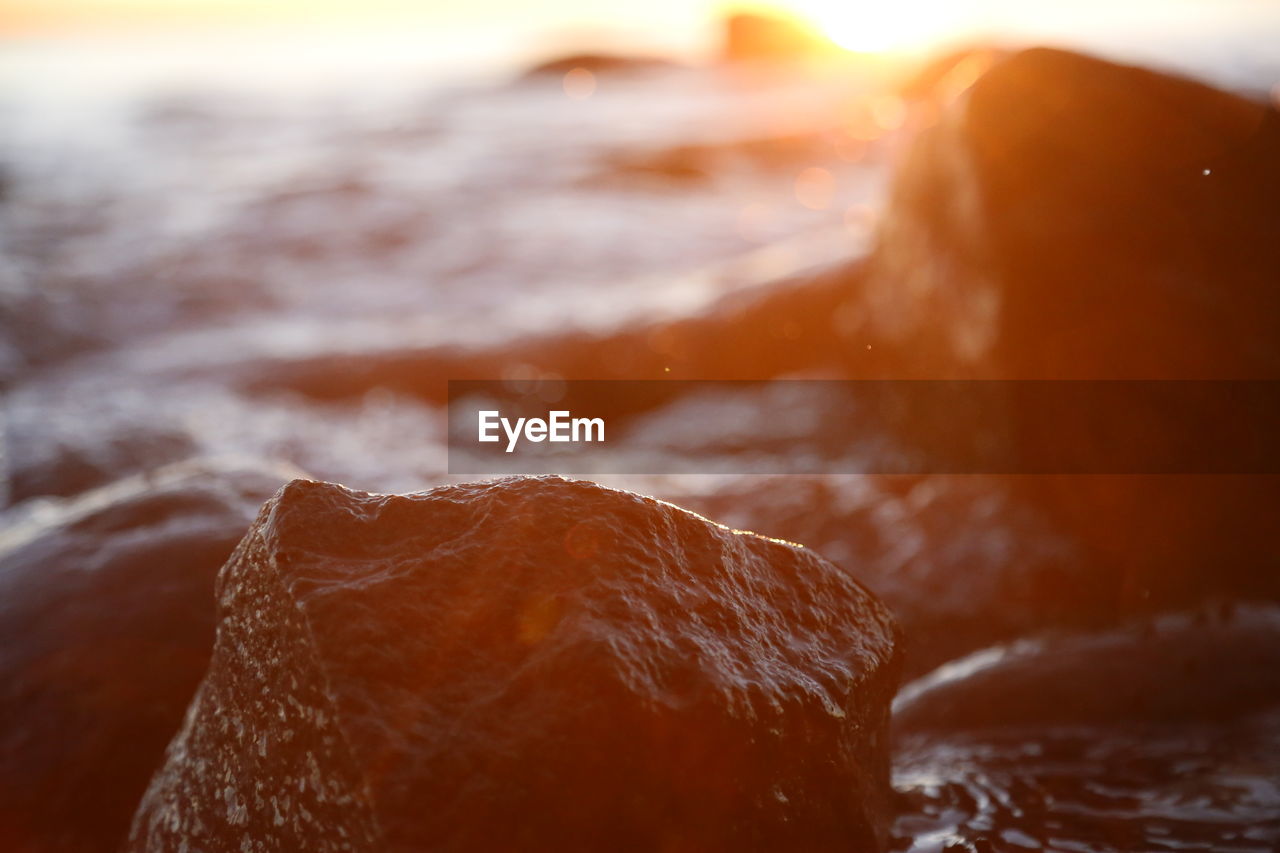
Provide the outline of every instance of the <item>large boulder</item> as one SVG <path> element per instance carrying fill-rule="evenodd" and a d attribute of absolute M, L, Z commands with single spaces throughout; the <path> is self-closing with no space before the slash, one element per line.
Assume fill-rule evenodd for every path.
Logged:
<path fill-rule="evenodd" d="M 1039 48 L 1016 53 L 988 70 L 919 137 L 898 170 L 870 266 L 866 320 L 885 344 L 899 343 L 897 371 L 933 378 L 1106 379 L 1276 378 L 1280 373 L 1280 293 L 1273 285 L 1280 267 L 1280 248 L 1271 237 L 1280 225 L 1280 122 L 1266 106 L 1189 80 L 1058 50 Z"/>
<path fill-rule="evenodd" d="M 901 166 L 858 299 L 861 321 L 848 330 L 847 361 L 853 374 L 867 376 L 863 340 L 875 340 L 882 361 L 870 368 L 876 375 L 906 378 L 1064 380 L 1280 380 L 1280 211 L 1280 122 L 1274 109 L 1192 81 L 1057 50 L 1035 48 L 999 61 L 920 134 Z M 1221 591 L 1278 592 L 1270 532 L 1280 521 L 1280 479 L 1248 476 L 1131 476 L 1109 451 L 1119 436 L 1140 435 L 1133 456 L 1151 448 L 1191 448 L 1175 456 L 1194 468 L 1199 450 L 1218 452 L 1197 436 L 1236 428 L 1207 412 L 1202 420 L 1168 416 L 1167 387 L 1153 381 L 1110 403 L 1099 390 L 1080 395 L 1098 405 L 1046 406 L 1036 384 L 1010 383 L 1004 416 L 1011 459 L 1030 459 L 1048 445 L 1061 448 L 1064 465 L 1096 476 L 1026 478 L 1023 489 L 1089 544 L 1100 558 L 1130 574 L 1131 601 L 1142 604 L 1157 579 L 1180 577 L 1199 585 L 1205 564 L 1231 567 L 1212 574 Z M 930 439 L 989 441 L 996 432 L 989 417 L 965 418 L 959 407 L 951 416 L 903 426 Z M 1228 464 L 1207 474 L 1242 473 Z"/>
<path fill-rule="evenodd" d="M 266 498 L 297 473 L 270 465 L 209 461 L 182 463 L 92 490 L 73 500 L 29 504 L 6 512 L 0 532 L 0 847 L 11 850 L 68 853 L 117 850 L 127 834 L 130 819 L 204 672 L 214 642 L 214 578 Z"/>
<path fill-rule="evenodd" d="M 219 578 L 219 633 L 209 673 L 134 820 L 131 850 L 649 850 L 882 849 L 887 816 L 887 714 L 898 671 L 897 630 L 888 611 L 849 575 L 801 547 L 721 527 L 671 505 L 589 483 L 550 478 L 515 478 L 403 496 L 370 495 L 323 483 L 296 480 L 269 503 Z"/>

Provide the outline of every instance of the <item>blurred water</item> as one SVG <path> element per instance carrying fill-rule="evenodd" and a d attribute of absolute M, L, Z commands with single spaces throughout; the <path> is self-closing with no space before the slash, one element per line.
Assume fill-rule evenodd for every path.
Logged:
<path fill-rule="evenodd" d="M 921 853 L 945 850 L 1045 850 L 1086 853 L 1126 850 L 1159 851 L 1271 851 L 1280 839 L 1280 787 L 1273 771 L 1280 761 L 1280 711 L 1273 709 L 1223 727 L 1222 722 L 1010 730 L 904 745 L 896 759 L 894 779 L 906 807 L 895 829 L 897 849 Z"/>
<path fill-rule="evenodd" d="M 425 488 L 442 474 L 437 411 L 422 403 L 388 397 L 328 406 L 280 395 L 247 399 L 227 389 L 228 371 L 274 360 L 430 346 L 500 344 L 512 337 L 615 325 L 639 315 L 687 311 L 735 284 L 718 266 L 758 247 L 780 245 L 766 269 L 813 262 L 785 240 L 825 232 L 857 251 L 859 234 L 846 230 L 846 213 L 873 207 L 883 179 L 884 145 L 842 137 L 839 127 L 872 84 L 846 75 L 819 80 L 675 69 L 641 76 L 602 76 L 589 100 L 568 98 L 558 76 L 452 84 L 410 76 L 393 87 L 372 79 L 322 92 L 256 91 L 86 96 L 83 108 L 14 98 L 0 106 L 0 170 L 5 194 L 0 206 L 0 374 L 9 386 L 10 458 L 22 461 L 116 441 L 139 426 L 185 436 L 193 451 L 277 456 L 289 445 L 312 449 L 284 454 L 318 475 L 377 491 Z M 796 200 L 796 175 L 816 166 L 831 174 L 830 197 L 816 210 Z M 673 157 L 696 160 L 694 170 L 665 166 Z M 375 444 L 379 454 L 350 452 Z"/>

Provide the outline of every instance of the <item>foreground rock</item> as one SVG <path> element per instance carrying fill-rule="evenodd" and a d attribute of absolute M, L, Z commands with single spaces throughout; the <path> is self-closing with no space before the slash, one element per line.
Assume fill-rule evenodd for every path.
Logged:
<path fill-rule="evenodd" d="M 282 850 L 648 850 L 881 849 L 887 813 L 887 710 L 898 668 L 896 629 L 888 612 L 847 574 L 801 548 L 720 527 L 670 505 L 582 482 L 533 477 L 442 488 L 412 496 L 378 496 L 297 480 L 269 503 L 219 579 L 219 636 L 207 678 L 136 816 L 130 850 Z"/>
<path fill-rule="evenodd" d="M 131 816 L 206 668 L 214 633 L 213 578 L 247 528 L 261 502 L 295 473 L 259 464 L 182 463 L 85 493 L 75 500 L 25 508 L 25 515 L 0 529 L 0 804 L 0 847 L 25 851 L 116 851 L 125 837 Z"/>

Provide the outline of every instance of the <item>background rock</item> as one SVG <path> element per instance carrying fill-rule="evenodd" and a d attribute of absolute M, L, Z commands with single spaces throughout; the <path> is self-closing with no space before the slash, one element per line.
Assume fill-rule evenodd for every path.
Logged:
<path fill-rule="evenodd" d="M 266 464 L 183 463 L 87 492 L 75 500 L 28 506 L 24 516 L 0 530 L 0 846 L 15 851 L 111 851 L 119 849 L 132 814 L 205 669 L 214 637 L 214 575 L 242 536 L 260 503 L 293 474 Z"/>
<path fill-rule="evenodd" d="M 1262 105 L 1188 80 L 1057 50 L 1034 49 L 998 62 L 915 140 L 898 173 L 863 283 L 865 333 L 877 340 L 895 378 L 1223 380 L 1280 379 L 1280 251 L 1273 237 L 1280 225 L 1280 121 Z M 1280 482 L 1273 476 L 1120 476 L 1100 475 L 1024 478 L 1018 485 L 1125 577 L 1135 606 L 1172 578 L 1184 579 L 1183 600 L 1207 583 L 1226 593 L 1280 594 L 1271 532 L 1280 521 Z M 1047 418 L 1010 392 L 1010 439 L 1017 447 L 1070 446 L 1071 462 L 1093 458 L 1112 433 L 1117 411 L 1085 408 Z M 1153 382 L 1148 399 L 1134 406 L 1153 445 L 1177 447 L 1186 440 L 1190 425 L 1160 414 L 1162 402 Z M 990 439 L 991 425 L 967 421 L 959 410 L 953 419 L 898 425 L 905 432 L 930 431 L 974 441 Z M 864 355 L 853 345 L 846 360 L 856 374 Z"/>

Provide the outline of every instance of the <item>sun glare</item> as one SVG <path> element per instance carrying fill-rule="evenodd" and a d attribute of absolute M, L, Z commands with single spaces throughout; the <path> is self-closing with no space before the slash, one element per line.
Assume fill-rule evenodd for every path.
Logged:
<path fill-rule="evenodd" d="M 822 31 L 831 41 L 850 51 L 872 53 L 917 47 L 944 36 L 958 23 L 955 18 L 955 3 L 942 0 L 886 0 L 788 0 L 789 7 Z"/>

